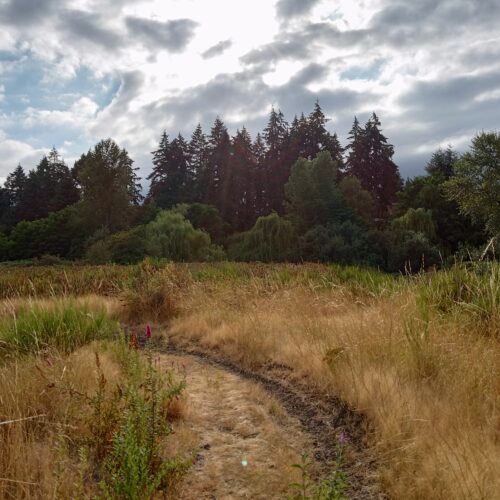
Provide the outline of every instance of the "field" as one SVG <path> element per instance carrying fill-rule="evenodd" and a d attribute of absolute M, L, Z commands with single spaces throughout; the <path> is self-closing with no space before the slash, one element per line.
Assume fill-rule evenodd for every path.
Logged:
<path fill-rule="evenodd" d="M 322 265 L 178 264 L 148 261 L 136 266 L 9 266 L 0 268 L 0 435 L 0 498 L 69 498 L 76 490 L 84 497 L 141 498 L 160 493 L 146 492 L 146 482 L 172 498 L 200 498 L 213 492 L 231 498 L 341 498 L 345 495 L 412 499 L 497 498 L 500 487 L 499 399 L 500 265 L 459 266 L 416 276 L 393 276 L 366 269 Z M 311 400 L 327 408 L 318 420 L 326 421 L 330 407 L 338 413 L 333 431 L 315 444 L 324 428 L 308 425 L 306 416 Z M 143 351 L 132 348 L 136 338 L 141 343 L 146 323 L 150 323 L 153 334 Z M 305 400 L 304 405 L 287 404 L 292 394 Z M 245 458 L 234 455 L 244 448 Z M 235 466 L 248 459 L 251 465 Z M 264 458 L 266 447 L 274 452 Z"/>

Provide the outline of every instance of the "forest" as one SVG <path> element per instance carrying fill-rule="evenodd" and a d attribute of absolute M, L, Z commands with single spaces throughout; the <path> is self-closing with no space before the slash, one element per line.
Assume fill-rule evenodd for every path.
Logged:
<path fill-rule="evenodd" d="M 102 140 L 69 167 L 55 148 L 28 173 L 20 164 L 10 173 L 0 191 L 0 261 L 32 261 L 36 262 L 83 261 L 95 264 L 111 262 L 123 264 L 136 263 L 148 256 L 177 261 L 198 261 L 327 262 L 372 266 L 388 272 L 414 272 L 481 255 L 486 247 L 494 253 L 493 241 L 500 229 L 500 132 L 482 132 L 472 138 L 469 150 L 461 155 L 450 147 L 436 150 L 429 158 L 424 174 L 404 181 L 393 159 L 395 149 L 384 135 L 379 117 L 374 113 L 363 126 L 355 117 L 346 145 L 341 145 L 336 133 L 327 131 L 327 119 L 318 101 L 310 114 L 297 116 L 289 124 L 280 110 L 271 110 L 266 128 L 253 139 L 244 126 L 231 137 L 223 121 L 218 116 L 207 135 L 199 124 L 189 139 L 163 132 L 156 150 L 152 152 L 152 172 L 147 178 L 149 189 L 145 193 L 130 154 L 111 139 Z"/>

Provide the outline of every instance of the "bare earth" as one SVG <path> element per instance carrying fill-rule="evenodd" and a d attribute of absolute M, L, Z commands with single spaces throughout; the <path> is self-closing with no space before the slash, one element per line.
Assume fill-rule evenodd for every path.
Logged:
<path fill-rule="evenodd" d="M 185 499 L 255 499 L 284 498 L 289 490 L 289 485 L 298 479 L 298 471 L 290 465 L 300 462 L 301 454 L 305 452 L 312 456 L 314 452 L 310 436 L 303 431 L 298 420 L 287 413 L 273 396 L 269 395 L 261 386 L 238 375 L 198 360 L 192 356 L 161 354 L 158 361 L 164 368 L 173 367 L 186 377 L 185 401 L 182 410 L 182 417 L 174 426 L 175 433 L 172 440 L 172 451 L 188 451 L 189 447 L 197 449 L 196 463 L 189 469 L 175 497 Z"/>

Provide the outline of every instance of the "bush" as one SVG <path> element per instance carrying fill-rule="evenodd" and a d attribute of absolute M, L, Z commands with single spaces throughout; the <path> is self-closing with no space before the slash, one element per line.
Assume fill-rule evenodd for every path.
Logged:
<path fill-rule="evenodd" d="M 216 250 L 211 244 L 210 236 L 206 232 L 194 228 L 191 223 L 180 214 L 173 211 L 164 210 L 158 215 L 154 221 L 148 224 L 145 228 L 145 232 L 147 243 L 147 253 L 152 256 L 169 259 L 175 261 L 201 261 L 210 260 Z"/>
<path fill-rule="evenodd" d="M 275 213 L 273 213 L 267 216 L 258 218 L 253 228 L 248 231 L 233 237 L 228 250 L 230 258 L 243 261 L 251 261 L 274 262 L 292 260 L 296 257 L 294 254 L 296 238 L 292 223 Z"/>
<path fill-rule="evenodd" d="M 86 258 L 89 262 L 96 264 L 102 264 L 111 261 L 120 264 L 133 264 L 139 262 L 144 259 L 146 252 L 145 230 L 144 226 L 139 226 L 127 231 L 122 231 L 114 234 L 103 240 L 98 241 L 91 246 L 87 251 Z"/>

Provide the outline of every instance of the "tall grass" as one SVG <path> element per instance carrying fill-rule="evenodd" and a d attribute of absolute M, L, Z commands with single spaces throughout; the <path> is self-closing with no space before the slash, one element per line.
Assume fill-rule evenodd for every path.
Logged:
<path fill-rule="evenodd" d="M 272 362 L 289 366 L 292 376 L 326 393 L 335 393 L 367 415 L 374 425 L 373 450 L 379 464 L 379 478 L 392 498 L 478 499 L 495 498 L 500 490 L 500 450 L 498 438 L 500 346 L 498 342 L 499 294 L 499 264 L 490 265 L 479 269 L 459 267 L 415 277 L 389 277 L 354 269 L 334 277 L 335 268 L 307 265 L 293 274 L 293 265 L 265 270 L 258 268 L 244 280 L 231 276 L 223 278 L 219 275 L 194 282 L 183 296 L 181 314 L 171 325 L 170 338 L 180 344 L 197 343 L 199 347 L 216 351 L 250 368 L 258 370 Z"/>
<path fill-rule="evenodd" d="M 53 348 L 65 353 L 69 353 L 78 347 L 89 343 L 94 340 L 108 339 L 119 332 L 118 322 L 108 317 L 106 310 L 103 306 L 97 309 L 86 304 L 82 304 L 70 299 L 59 299 L 49 303 L 26 305 L 16 310 L 12 309 L 9 314 L 0 317 L 0 358 L 12 357 L 22 353 L 37 352 Z"/>

